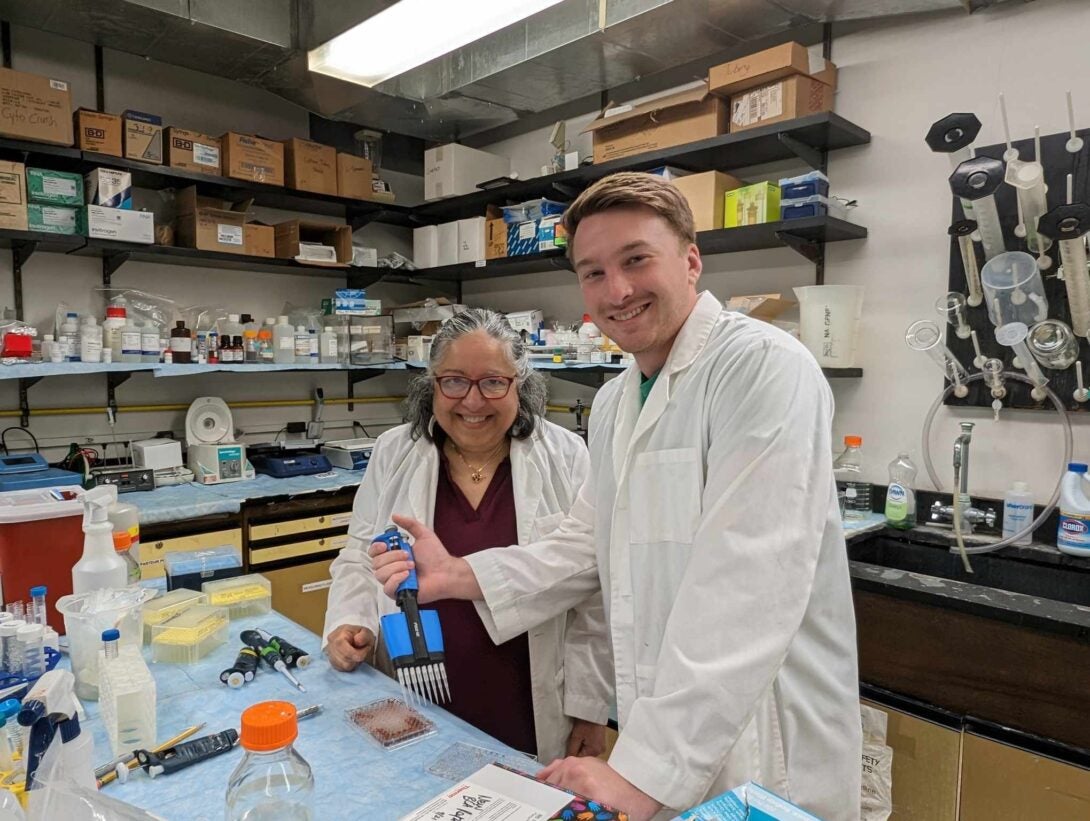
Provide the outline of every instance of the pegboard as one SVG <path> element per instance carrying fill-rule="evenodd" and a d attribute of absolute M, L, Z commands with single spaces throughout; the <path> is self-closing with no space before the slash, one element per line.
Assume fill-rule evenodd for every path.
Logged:
<path fill-rule="evenodd" d="M 1048 210 L 1067 202 L 1067 174 L 1073 174 L 1073 202 L 1090 202 L 1090 128 L 1076 132 L 1085 142 L 1078 154 L 1070 154 L 1064 149 L 1071 133 L 1065 132 L 1040 137 L 1047 191 Z M 966 317 L 972 329 L 976 331 L 984 358 L 995 357 L 1004 362 L 1007 370 L 1013 370 L 1013 350 L 997 343 L 986 306 L 966 307 Z M 1041 273 L 1049 308 L 1048 317 L 1071 323 L 1065 283 L 1056 276 L 1060 265 L 1059 245 L 1055 242 L 1048 252 L 1052 265 Z M 1030 252 L 1025 239 L 1016 237 L 1013 231 L 1018 222 L 1016 189 L 1004 181 L 994 195 L 1003 231 L 1006 250 Z M 1048 385 L 1071 411 L 1090 411 L 1090 403 L 1081 404 L 1074 401 L 1073 394 L 1077 386 L 1075 369 L 1074 365 L 1062 372 L 1041 368 L 1049 380 Z M 1039 402 L 1030 397 L 1031 386 L 1008 379 L 1003 407 L 1052 411 L 1051 400 Z M 971 339 L 961 339 L 956 336 L 954 326 L 947 324 L 945 330 L 947 346 L 971 374 L 980 373 L 973 363 L 975 355 Z M 950 237 L 949 290 L 968 295 L 968 288 L 957 238 Z M 993 400 L 990 391 L 981 380 L 970 385 L 968 394 L 965 398 L 947 397 L 945 404 L 991 407 Z M 1012 142 L 1022 161 L 1035 160 L 1034 139 L 1030 138 Z M 1090 381 L 1090 342 L 1078 336 L 1085 380 Z M 1006 143 L 975 148 L 975 155 L 1003 159 Z M 953 202 L 951 224 L 966 218 L 959 199 L 951 195 Z M 984 267 L 983 254 L 979 243 L 974 243 L 979 269 Z M 946 319 L 933 312 L 930 318 L 942 326 Z"/>

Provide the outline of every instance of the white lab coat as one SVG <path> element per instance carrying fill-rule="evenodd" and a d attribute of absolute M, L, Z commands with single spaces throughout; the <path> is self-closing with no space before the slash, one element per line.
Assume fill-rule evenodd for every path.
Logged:
<path fill-rule="evenodd" d="M 397 611 L 397 607 L 374 578 L 367 550 L 373 536 L 388 527 L 392 513 L 411 516 L 432 527 L 440 461 L 436 445 L 423 439 L 412 441 L 408 424 L 381 434 L 355 499 L 347 544 L 331 566 L 332 579 L 323 637 L 342 624 L 358 624 L 379 635 L 379 616 Z M 604 725 L 614 696 L 611 654 L 605 637 L 604 614 L 600 592 L 588 588 L 583 596 L 547 620 L 539 620 L 528 631 L 532 694 L 538 754 L 544 763 L 563 755 L 573 717 Z M 520 545 L 545 538 L 564 517 L 589 473 L 590 462 L 586 446 L 574 433 L 541 419 L 530 438 L 512 440 L 510 454 L 519 541 Z"/>
<path fill-rule="evenodd" d="M 486 597 L 477 607 L 496 642 L 526 630 L 601 585 L 614 655 L 620 737 L 609 762 L 621 775 L 672 810 L 681 810 L 752 779 L 830 821 L 859 817 L 861 739 L 854 615 L 847 560 L 831 464 L 832 394 L 813 358 L 796 340 L 767 324 L 727 311 L 705 292 L 684 324 L 642 410 L 639 401 L 640 372 L 634 366 L 598 392 L 590 419 L 591 477 L 570 514 L 551 539 L 519 551 L 484 551 L 468 558 Z"/>

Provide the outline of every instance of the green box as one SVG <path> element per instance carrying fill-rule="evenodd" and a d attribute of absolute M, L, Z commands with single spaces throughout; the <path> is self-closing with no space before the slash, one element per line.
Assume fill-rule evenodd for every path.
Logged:
<path fill-rule="evenodd" d="M 724 228 L 747 226 L 779 221 L 780 217 L 780 197 L 781 191 L 778 185 L 768 182 L 763 182 L 724 192 Z"/>
<path fill-rule="evenodd" d="M 41 204 L 79 207 L 84 204 L 84 192 L 83 177 L 78 174 L 35 168 L 27 168 L 27 180 L 28 202 Z"/>
<path fill-rule="evenodd" d="M 28 213 L 28 230 L 34 232 L 69 235 L 75 235 L 78 231 L 78 219 L 79 209 L 61 206 L 43 205 L 39 203 L 31 203 L 27 205 Z"/>

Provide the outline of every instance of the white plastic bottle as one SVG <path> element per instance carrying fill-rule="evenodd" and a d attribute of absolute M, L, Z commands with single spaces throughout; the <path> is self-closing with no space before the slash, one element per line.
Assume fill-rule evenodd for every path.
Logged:
<path fill-rule="evenodd" d="M 871 484 L 862 480 L 862 456 L 861 452 L 862 438 L 857 436 L 844 436 L 845 451 L 834 461 L 834 468 L 838 489 L 844 491 L 845 497 L 842 515 L 845 520 L 863 520 L 871 513 Z"/>
<path fill-rule="evenodd" d="M 311 345 L 310 335 L 304 326 L 296 326 L 294 337 L 294 364 L 309 365 L 311 361 L 310 355 Z"/>
<path fill-rule="evenodd" d="M 1087 479 L 1087 465 L 1083 463 L 1070 463 L 1061 485 L 1059 526 L 1057 536 L 1057 548 L 1062 552 L 1077 556 L 1090 557 L 1090 498 L 1087 493 L 1090 483 Z"/>
<path fill-rule="evenodd" d="M 153 320 L 146 320 L 141 331 L 141 361 L 147 363 L 158 363 L 160 358 L 160 343 L 159 328 Z"/>
<path fill-rule="evenodd" d="M 43 362 L 61 361 L 60 359 L 54 360 L 54 349 L 60 350 L 58 344 L 55 340 L 53 334 L 44 334 L 40 349 L 41 361 Z"/>
<path fill-rule="evenodd" d="M 124 561 L 116 554 L 113 541 L 113 526 L 109 519 L 109 506 L 117 501 L 117 487 L 110 485 L 103 485 L 86 492 L 82 498 L 84 511 L 82 528 L 85 534 L 82 557 L 72 568 L 73 593 L 77 595 L 99 589 L 120 589 L 126 587 L 128 582 L 128 569 Z"/>
<path fill-rule="evenodd" d="M 113 353 L 113 362 L 122 362 L 122 341 L 120 335 L 122 329 L 127 323 L 127 309 L 125 300 L 121 299 L 112 302 L 106 309 L 106 317 L 102 324 L 103 346 L 111 349 Z"/>
<path fill-rule="evenodd" d="M 103 341 L 102 327 L 98 325 L 93 316 L 87 316 L 80 330 L 80 362 L 98 363 L 102 361 Z"/>
<path fill-rule="evenodd" d="M 1003 518 L 1003 538 L 1014 536 L 1025 530 L 1034 521 L 1034 500 L 1025 481 L 1015 481 L 1004 497 Z M 1030 532 L 1012 544 L 1023 546 L 1031 544 L 1034 533 Z"/>
<path fill-rule="evenodd" d="M 66 317 L 60 328 L 60 339 L 64 352 L 65 357 L 67 361 L 79 361 L 80 352 L 79 343 L 79 331 L 78 314 L 74 312 L 67 312 Z"/>
<path fill-rule="evenodd" d="M 309 364 L 318 364 L 320 357 L 320 340 L 318 330 L 311 328 L 308 329 L 309 345 Z"/>
<path fill-rule="evenodd" d="M 141 328 L 134 319 L 128 319 L 119 332 L 120 346 L 120 358 L 114 356 L 114 361 L 119 361 L 127 363 L 139 363 L 142 358 L 142 332 Z"/>
<path fill-rule="evenodd" d="M 280 315 L 273 330 L 274 364 L 295 364 L 295 330 L 288 322 L 288 316 Z"/>
<path fill-rule="evenodd" d="M 320 337 L 320 360 L 321 364 L 338 364 L 338 343 L 337 336 L 334 332 L 332 327 L 325 326 Z"/>
<path fill-rule="evenodd" d="M 601 332 L 593 322 L 589 314 L 584 312 L 583 321 L 578 331 L 578 337 L 580 342 L 590 342 L 596 340 L 600 340 L 601 336 Z"/>

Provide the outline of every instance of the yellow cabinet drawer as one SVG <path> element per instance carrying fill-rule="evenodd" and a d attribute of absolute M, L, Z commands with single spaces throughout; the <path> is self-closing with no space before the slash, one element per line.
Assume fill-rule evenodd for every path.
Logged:
<path fill-rule="evenodd" d="M 251 525 L 249 531 L 250 541 L 258 541 L 306 533 L 340 527 L 347 527 L 351 517 L 350 510 L 338 513 L 334 513 L 267 524 Z"/>
<path fill-rule="evenodd" d="M 153 541 L 142 541 L 140 545 L 140 563 L 142 579 L 163 577 L 165 569 L 164 558 L 170 552 L 199 550 L 228 545 L 241 554 L 242 544 L 242 530 L 237 528 Z"/>
<path fill-rule="evenodd" d="M 346 546 L 348 538 L 347 534 L 343 534 L 325 538 L 308 540 L 274 547 L 250 549 L 250 567 L 256 567 L 273 562 L 326 552 L 332 550 L 339 550 Z"/>

